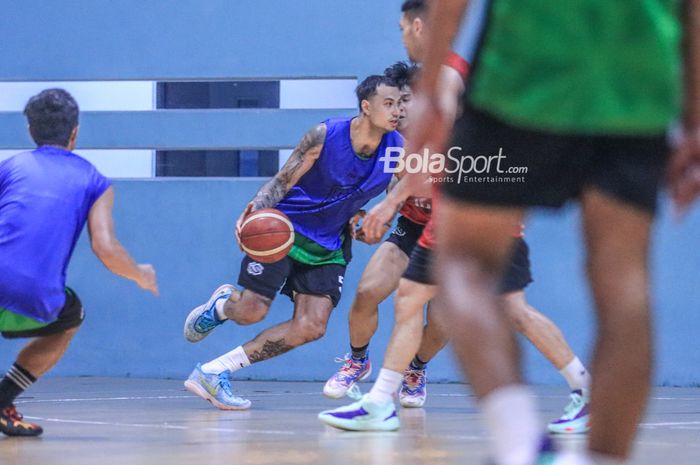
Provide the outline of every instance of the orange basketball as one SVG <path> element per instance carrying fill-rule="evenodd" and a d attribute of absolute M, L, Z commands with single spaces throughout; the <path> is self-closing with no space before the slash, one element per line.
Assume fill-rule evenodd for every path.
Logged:
<path fill-rule="evenodd" d="M 274 263 L 285 257 L 289 252 L 294 242 L 294 230 L 291 222 L 285 214 L 276 209 L 268 208 L 258 210 L 246 217 L 241 227 L 240 236 L 240 242 L 243 250 L 252 260 L 263 263 Z"/>

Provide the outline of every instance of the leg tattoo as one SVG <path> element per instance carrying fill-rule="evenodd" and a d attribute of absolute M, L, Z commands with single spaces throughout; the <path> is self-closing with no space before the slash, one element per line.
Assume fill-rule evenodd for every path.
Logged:
<path fill-rule="evenodd" d="M 284 338 L 275 341 L 267 340 L 260 351 L 256 351 L 248 355 L 251 364 L 277 356 L 287 352 L 294 348 L 293 346 L 286 344 Z"/>

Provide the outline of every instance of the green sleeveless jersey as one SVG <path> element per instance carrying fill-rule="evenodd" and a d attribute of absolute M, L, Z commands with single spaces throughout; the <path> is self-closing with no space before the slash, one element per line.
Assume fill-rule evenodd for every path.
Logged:
<path fill-rule="evenodd" d="M 678 0 L 493 0 L 471 78 L 471 87 L 468 98 L 471 103 L 509 123 L 523 127 L 565 133 L 590 134 L 642 134 L 663 131 L 679 113 L 681 88 L 680 5 Z"/>

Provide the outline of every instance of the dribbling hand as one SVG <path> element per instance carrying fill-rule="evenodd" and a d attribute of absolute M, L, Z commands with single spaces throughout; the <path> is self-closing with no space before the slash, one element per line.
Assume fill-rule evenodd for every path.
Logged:
<path fill-rule="evenodd" d="M 366 240 L 366 242 L 371 244 L 379 242 L 390 226 L 391 221 L 397 210 L 397 207 L 385 199 L 370 210 L 363 223 L 362 227 Z"/>
<path fill-rule="evenodd" d="M 240 249 L 242 251 L 240 235 L 243 223 L 248 215 L 253 212 L 253 204 L 251 201 L 246 207 L 246 208 L 236 222 L 235 229 L 235 236 Z"/>

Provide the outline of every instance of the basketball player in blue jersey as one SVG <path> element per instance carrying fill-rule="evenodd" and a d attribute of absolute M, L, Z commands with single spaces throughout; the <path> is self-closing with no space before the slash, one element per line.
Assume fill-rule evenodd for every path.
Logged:
<path fill-rule="evenodd" d="M 242 261 L 238 283 L 242 291 L 227 283 L 219 287 L 206 303 L 192 310 L 185 323 L 185 339 L 197 343 L 227 319 L 242 325 L 257 323 L 265 318 L 274 298 L 279 291 L 294 300 L 294 311 L 292 319 L 264 330 L 252 340 L 207 363 L 197 365 L 185 383 L 186 388 L 222 410 L 249 409 L 251 402 L 233 395 L 229 379 L 230 374 L 249 365 L 280 355 L 306 343 L 319 339 L 324 335 L 329 317 L 341 296 L 345 269 L 351 258 L 351 236 L 354 232 L 348 225 L 356 222 L 358 213 L 367 202 L 385 191 L 391 179 L 379 157 L 390 147 L 403 147 L 403 139 L 396 130 L 400 115 L 400 92 L 393 80 L 384 76 L 369 76 L 356 89 L 360 112 L 359 116 L 326 120 L 306 133 L 281 170 L 262 187 L 238 220 L 237 229 L 248 214 L 262 208 L 277 208 L 286 214 L 294 225 L 295 242 L 288 256 L 276 263 L 263 264 L 246 257 Z"/>
<path fill-rule="evenodd" d="M 26 338 L 31 340 L 21 349 L 15 362 L 0 383 L 0 432 L 10 436 L 39 436 L 43 431 L 40 426 L 24 421 L 14 406 L 14 400 L 60 360 L 84 320 L 83 307 L 76 293 L 66 286 L 66 270 L 76 243 L 87 221 L 92 250 L 111 272 L 134 281 L 142 288 L 158 294 L 155 272 L 151 265 L 137 265 L 115 237 L 112 216 L 114 193 L 109 180 L 87 161 L 72 152 L 77 140 L 79 108 L 73 97 L 62 89 L 48 89 L 31 98 L 25 108 L 31 136 L 37 145 L 37 149 L 18 154 L 0 163 L 0 331 L 5 339 Z"/>

